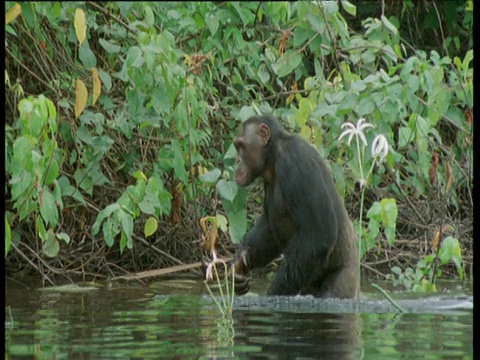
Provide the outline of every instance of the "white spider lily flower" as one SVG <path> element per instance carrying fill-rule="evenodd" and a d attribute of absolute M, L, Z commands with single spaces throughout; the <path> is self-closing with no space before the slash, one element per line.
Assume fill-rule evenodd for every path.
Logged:
<path fill-rule="evenodd" d="M 367 141 L 363 131 L 369 127 L 374 127 L 371 123 L 366 123 L 364 118 L 360 118 L 357 122 L 356 126 L 349 122 L 347 122 L 341 125 L 342 129 L 346 127 L 348 127 L 348 129 L 344 130 L 341 134 L 338 139 L 340 141 L 344 136 L 349 135 L 348 140 L 349 147 L 354 136 L 357 136 L 357 140 L 359 137 L 362 142 L 363 142 L 366 147 L 367 145 Z"/>
<path fill-rule="evenodd" d="M 206 280 L 213 280 L 213 266 L 216 264 L 220 263 L 224 265 L 225 267 L 227 266 L 224 260 L 221 259 L 217 257 L 217 253 L 215 249 L 212 249 L 211 254 L 212 252 L 212 261 L 207 265 L 206 274 L 205 276 Z"/>
<path fill-rule="evenodd" d="M 379 163 L 382 163 L 386 157 L 389 151 L 389 146 L 387 140 L 384 135 L 377 135 L 374 139 L 373 141 L 371 150 L 373 158 L 375 158 L 379 157 Z"/>

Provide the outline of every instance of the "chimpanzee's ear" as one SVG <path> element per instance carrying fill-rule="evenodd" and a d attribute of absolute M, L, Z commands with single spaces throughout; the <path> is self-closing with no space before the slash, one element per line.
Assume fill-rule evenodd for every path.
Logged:
<path fill-rule="evenodd" d="M 259 125 L 258 130 L 257 132 L 261 140 L 263 146 L 266 146 L 268 143 L 271 136 L 271 132 L 269 127 L 268 126 L 268 125 L 262 123 L 262 124 Z"/>

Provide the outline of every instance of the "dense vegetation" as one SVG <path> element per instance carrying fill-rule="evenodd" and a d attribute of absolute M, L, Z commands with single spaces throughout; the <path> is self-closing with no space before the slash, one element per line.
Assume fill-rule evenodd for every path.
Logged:
<path fill-rule="evenodd" d="M 247 199 L 247 190 L 238 188 L 232 179 L 235 151 L 231 143 L 239 122 L 257 113 L 272 113 L 312 143 L 327 161 L 339 190 L 361 236 L 363 270 L 388 277 L 408 288 L 425 288 L 438 278 L 471 274 L 473 237 L 472 159 L 473 153 L 473 98 L 472 1 L 431 2 L 422 0 L 301 2 L 8 2 L 6 6 L 6 98 L 5 153 L 6 175 L 6 263 L 9 273 L 25 270 L 41 273 L 51 282 L 60 276 L 106 277 L 206 260 L 213 245 L 226 257 L 257 215 L 262 193 L 258 191 Z M 375 163 L 370 148 L 377 135 L 384 135 L 389 150 L 383 163 Z M 374 126 L 339 141 L 347 122 L 354 124 L 361 118 Z"/>

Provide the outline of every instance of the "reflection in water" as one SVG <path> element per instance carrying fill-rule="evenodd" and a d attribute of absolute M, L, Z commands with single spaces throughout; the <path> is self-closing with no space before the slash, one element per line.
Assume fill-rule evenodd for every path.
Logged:
<path fill-rule="evenodd" d="M 199 295 L 177 295 L 155 296 L 164 291 L 132 286 L 108 290 L 104 288 L 84 293 L 53 293 L 15 287 L 7 283 L 6 304 L 11 310 L 11 317 L 7 316 L 5 326 L 5 353 L 7 358 L 78 359 L 223 359 L 227 358 L 248 359 L 418 359 L 440 359 L 465 358 L 473 354 L 472 311 L 430 314 L 424 313 L 408 314 L 378 313 L 342 314 L 315 312 L 314 304 L 307 301 L 308 309 L 289 305 L 289 310 L 265 306 L 238 307 L 233 314 L 233 322 L 223 322 L 215 305 Z M 274 302 L 272 298 L 263 298 L 264 303 Z"/>
<path fill-rule="evenodd" d="M 236 337 L 236 345 L 243 344 L 262 346 L 262 354 L 250 354 L 252 359 L 268 358 L 277 359 L 307 358 L 316 359 L 359 359 L 361 354 L 361 340 L 358 314 L 314 314 L 250 312 L 243 311 L 235 315 L 236 326 L 237 330 Z"/>

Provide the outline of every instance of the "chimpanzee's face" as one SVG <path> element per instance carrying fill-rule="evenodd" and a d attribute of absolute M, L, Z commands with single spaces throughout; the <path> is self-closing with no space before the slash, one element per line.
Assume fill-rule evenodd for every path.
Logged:
<path fill-rule="evenodd" d="M 241 130 L 233 142 L 237 152 L 235 178 L 236 183 L 240 186 L 246 186 L 252 183 L 257 176 L 262 176 L 266 168 L 266 157 L 265 148 L 267 145 L 270 138 L 270 130 L 267 125 L 263 124 L 250 123 L 246 123 Z"/>

